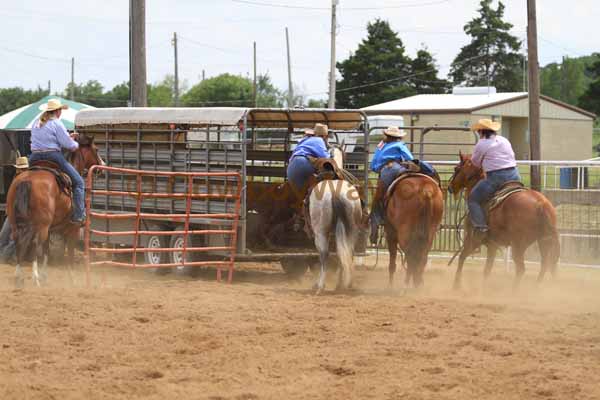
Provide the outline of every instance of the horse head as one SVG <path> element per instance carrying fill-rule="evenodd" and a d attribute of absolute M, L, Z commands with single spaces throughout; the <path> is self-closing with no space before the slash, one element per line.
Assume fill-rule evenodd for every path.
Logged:
<path fill-rule="evenodd" d="M 87 172 L 93 165 L 105 165 L 105 163 L 99 154 L 96 146 L 94 142 L 94 136 L 81 135 L 75 140 L 79 143 L 79 148 L 71 154 L 71 158 L 70 161 L 78 172 L 83 176 L 87 176 Z"/>
<path fill-rule="evenodd" d="M 331 157 L 336 163 L 339 168 L 343 168 L 345 156 L 343 149 L 343 144 L 339 146 L 337 145 L 330 145 L 330 153 Z"/>
<path fill-rule="evenodd" d="M 448 184 L 448 191 L 453 194 L 456 199 L 458 197 L 462 189 L 471 190 L 476 183 L 483 178 L 483 171 L 480 167 L 476 167 L 471 160 L 471 155 L 467 154 L 465 155 L 459 152 L 459 164 L 454 168 L 454 172 Z"/>

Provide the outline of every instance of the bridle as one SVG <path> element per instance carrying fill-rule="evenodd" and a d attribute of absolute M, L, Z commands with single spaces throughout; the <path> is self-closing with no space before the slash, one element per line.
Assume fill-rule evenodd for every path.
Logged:
<path fill-rule="evenodd" d="M 453 180 L 456 178 L 457 174 L 461 171 L 464 166 L 464 161 L 462 161 L 454 168 L 454 172 L 453 174 L 448 182 L 448 189 L 451 194 L 452 192 L 452 188 L 451 190 Z M 467 185 L 474 181 L 472 180 L 478 179 L 481 175 L 482 171 L 479 167 L 473 174 L 469 175 L 465 175 L 465 186 L 469 186 Z"/>
<path fill-rule="evenodd" d="M 71 154 L 71 158 L 70 163 L 76 166 L 78 162 L 83 169 L 79 172 L 83 178 L 87 177 L 89 169 L 84 166 L 86 165 L 84 156 L 82 152 L 82 148 L 81 144 L 79 149 Z M 93 149 L 92 145 L 89 145 L 90 148 L 96 160 L 97 165 L 104 165 L 104 162 L 98 153 L 95 149 Z"/>

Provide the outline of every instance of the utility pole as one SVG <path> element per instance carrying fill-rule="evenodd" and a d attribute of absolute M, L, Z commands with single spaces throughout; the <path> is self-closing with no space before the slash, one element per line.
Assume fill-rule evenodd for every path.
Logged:
<path fill-rule="evenodd" d="M 51 93 L 51 82 L 52 81 L 48 80 L 48 87 L 47 92 L 48 90 L 48 95 L 52 94 Z"/>
<path fill-rule="evenodd" d="M 72 57 L 71 64 L 71 77 L 70 98 L 73 102 L 75 99 L 75 85 L 74 74 L 75 62 L 74 57 Z"/>
<path fill-rule="evenodd" d="M 131 96 L 130 100 L 133 107 L 147 107 L 147 102 L 146 56 L 145 33 L 145 0 L 130 0 L 130 84 Z"/>
<path fill-rule="evenodd" d="M 529 82 L 529 120 L 530 142 L 530 160 L 540 160 L 541 156 L 540 137 L 540 98 L 539 75 L 536 9 L 536 0 L 528 0 L 528 27 L 527 31 L 528 39 L 528 60 Z M 540 166 L 531 166 L 531 187 L 536 190 L 541 190 Z"/>
<path fill-rule="evenodd" d="M 205 79 L 205 71 L 203 68 L 202 73 L 202 81 L 206 80 Z"/>
<path fill-rule="evenodd" d="M 332 7 L 331 30 L 331 56 L 330 65 L 329 88 L 329 95 L 328 108 L 333 109 L 335 108 L 336 82 L 335 69 L 336 71 L 336 32 L 337 28 L 336 13 L 336 7 L 339 3 L 339 0 L 332 0 Z"/>
<path fill-rule="evenodd" d="M 172 43 L 174 47 L 174 103 L 177 108 L 179 105 L 179 90 L 178 67 L 178 49 L 177 34 L 175 31 L 173 35 Z"/>
<path fill-rule="evenodd" d="M 294 107 L 293 106 L 294 98 L 292 81 L 291 68 L 290 49 L 289 40 L 288 29 L 286 26 L 285 30 L 286 34 L 287 59 L 288 69 L 288 108 Z"/>
<path fill-rule="evenodd" d="M 256 42 L 254 42 L 253 45 L 253 61 L 254 69 L 253 90 L 253 105 L 256 109 L 257 105 L 257 67 L 256 46 Z"/>

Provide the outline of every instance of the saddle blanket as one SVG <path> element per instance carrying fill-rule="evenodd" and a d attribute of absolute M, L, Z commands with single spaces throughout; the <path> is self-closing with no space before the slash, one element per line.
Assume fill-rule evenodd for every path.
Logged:
<path fill-rule="evenodd" d="M 516 193 L 529 190 L 521 182 L 517 181 L 509 181 L 502 186 L 498 191 L 496 191 L 492 198 L 486 203 L 485 208 L 488 213 L 501 204 L 505 200 L 513 194 Z"/>

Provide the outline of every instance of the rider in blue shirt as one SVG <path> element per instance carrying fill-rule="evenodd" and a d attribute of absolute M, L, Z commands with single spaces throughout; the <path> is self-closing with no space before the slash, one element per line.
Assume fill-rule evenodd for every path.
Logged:
<path fill-rule="evenodd" d="M 376 245 L 378 237 L 378 226 L 382 223 L 384 218 L 382 201 L 387 189 L 396 178 L 401 174 L 408 170 L 398 162 L 409 161 L 414 159 L 413 155 L 402 140 L 406 132 L 393 125 L 384 131 L 384 138 L 378 145 L 371 163 L 371 170 L 379 174 L 378 186 L 373 200 L 370 218 L 371 230 L 370 241 Z"/>
<path fill-rule="evenodd" d="M 291 156 L 287 170 L 287 175 L 288 179 L 294 187 L 295 193 L 305 193 L 308 188 L 306 186 L 311 175 L 315 173 L 315 169 L 308 157 L 321 158 L 331 158 L 327 148 L 328 129 L 327 125 L 321 124 L 316 124 L 314 130 L 306 130 L 304 138 L 298 143 Z"/>

